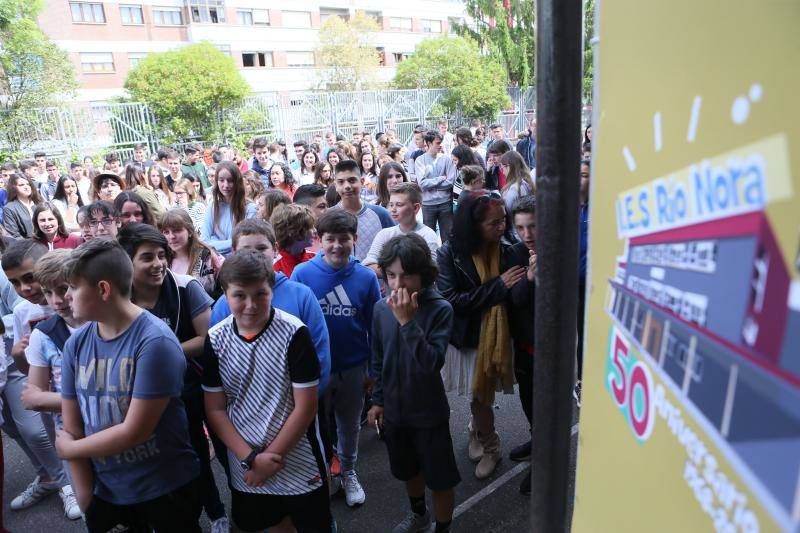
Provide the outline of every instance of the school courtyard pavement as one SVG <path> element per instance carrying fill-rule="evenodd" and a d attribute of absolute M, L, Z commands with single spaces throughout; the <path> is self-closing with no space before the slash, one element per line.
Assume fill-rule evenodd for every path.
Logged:
<path fill-rule="evenodd" d="M 462 482 L 456 489 L 456 508 L 452 532 L 529 532 L 530 499 L 517 491 L 528 463 L 513 463 L 508 458 L 509 450 L 526 439 L 528 427 L 516 395 L 499 395 L 496 401 L 496 424 L 502 440 L 503 458 L 493 476 L 487 480 L 479 481 L 474 477 L 474 464 L 469 461 L 466 452 L 468 436 L 467 429 L 470 408 L 466 399 L 450 394 L 451 418 L 451 430 Z M 365 427 L 361 435 L 358 466 L 359 477 L 366 493 L 366 501 L 363 506 L 353 509 L 347 507 L 342 492 L 333 498 L 332 509 L 341 533 L 376 533 L 389 532 L 405 515 L 409 507 L 403 484 L 393 478 L 389 470 L 385 446 L 377 437 L 374 430 Z M 34 507 L 20 511 L 10 511 L 9 501 L 25 488 L 35 475 L 30 463 L 16 444 L 4 434 L 5 480 L 3 490 L 3 508 L 5 527 L 13 533 L 66 532 L 85 531 L 81 520 L 69 521 L 64 516 L 60 499 L 55 494 Z M 214 461 L 216 479 L 226 505 L 230 504 L 229 492 L 219 465 Z M 576 422 L 572 434 L 573 458 L 577 443 L 578 435 Z M 205 532 L 210 530 L 209 522 L 203 514 L 202 525 Z M 573 488 L 575 470 L 572 464 L 571 477 Z"/>

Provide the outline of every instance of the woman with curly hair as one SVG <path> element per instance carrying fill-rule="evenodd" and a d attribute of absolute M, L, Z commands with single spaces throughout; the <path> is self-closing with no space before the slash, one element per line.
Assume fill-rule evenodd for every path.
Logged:
<path fill-rule="evenodd" d="M 270 174 L 270 181 L 273 188 L 283 191 L 291 200 L 297 187 L 291 170 L 290 170 L 289 166 L 283 163 L 276 163 L 272 168 Z"/>

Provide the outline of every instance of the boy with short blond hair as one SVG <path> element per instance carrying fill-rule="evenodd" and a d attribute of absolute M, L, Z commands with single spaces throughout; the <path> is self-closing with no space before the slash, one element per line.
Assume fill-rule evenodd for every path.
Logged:
<path fill-rule="evenodd" d="M 363 264 L 370 267 L 380 275 L 378 264 L 378 259 L 385 244 L 394 237 L 411 233 L 415 233 L 421 236 L 427 244 L 431 253 L 435 259 L 436 252 L 441 245 L 441 240 L 434 230 L 423 224 L 418 222 L 416 217 L 421 208 L 422 193 L 417 183 L 407 182 L 396 184 L 391 190 L 388 209 L 392 218 L 398 225 L 382 229 L 375 237 Z"/>

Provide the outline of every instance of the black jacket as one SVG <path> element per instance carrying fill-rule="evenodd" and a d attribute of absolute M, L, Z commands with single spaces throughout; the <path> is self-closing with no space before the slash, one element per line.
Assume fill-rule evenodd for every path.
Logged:
<path fill-rule="evenodd" d="M 419 307 L 413 319 L 401 327 L 383 298 L 374 306 L 371 342 L 371 374 L 374 380 L 372 401 L 383 408 L 386 421 L 398 426 L 419 428 L 432 427 L 447 423 L 450 411 L 440 372 L 443 367 L 453 318 L 453 310 L 449 303 L 435 289 L 426 289 L 419 294 Z"/>
<path fill-rule="evenodd" d="M 509 317 L 511 333 L 514 343 L 520 343 L 532 348 L 534 343 L 535 293 L 535 283 L 528 280 L 526 275 L 510 289 L 507 303 L 510 310 Z M 507 249 L 507 256 L 511 266 L 516 265 L 527 267 L 529 263 L 530 252 L 524 243 L 518 243 Z"/>
<path fill-rule="evenodd" d="M 478 344 L 482 316 L 484 311 L 498 304 L 506 302 L 509 291 L 499 276 L 482 285 L 470 255 L 455 255 L 448 240 L 437 252 L 437 261 L 439 268 L 439 276 L 437 280 L 437 288 L 453 307 L 454 317 L 450 343 L 457 348 L 476 348 Z M 509 252 L 511 245 L 501 242 L 500 273 L 504 272 L 514 264 Z"/>

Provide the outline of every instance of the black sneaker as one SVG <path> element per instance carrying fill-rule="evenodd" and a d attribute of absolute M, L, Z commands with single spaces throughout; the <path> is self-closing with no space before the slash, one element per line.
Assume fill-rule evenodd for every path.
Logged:
<path fill-rule="evenodd" d="M 582 407 L 581 406 L 581 390 L 582 386 L 580 380 L 577 380 L 574 386 L 573 392 L 573 396 L 576 402 L 578 408 Z"/>
<path fill-rule="evenodd" d="M 519 445 L 512 449 L 509 455 L 510 460 L 517 462 L 525 461 L 530 459 L 531 455 L 532 445 L 532 441 L 530 440 L 525 443 Z"/>
<path fill-rule="evenodd" d="M 526 469 L 522 480 L 519 488 L 519 492 L 524 495 L 531 495 L 531 476 L 532 472 L 531 468 Z"/>

